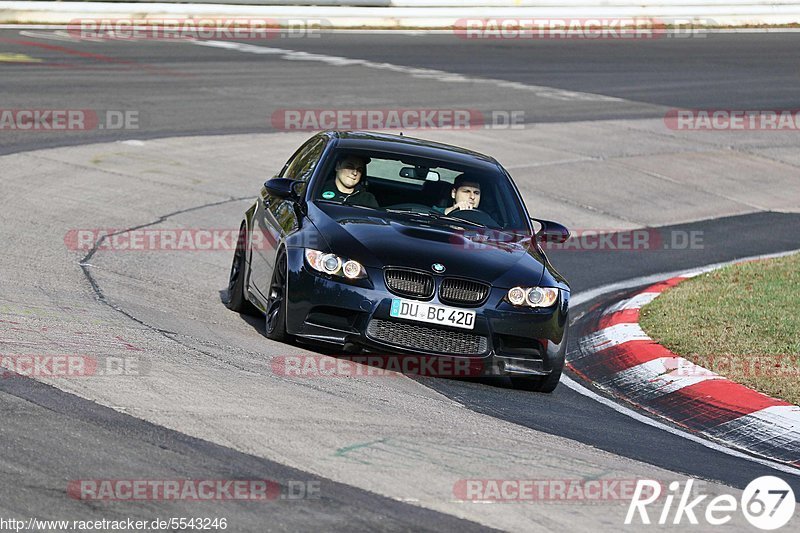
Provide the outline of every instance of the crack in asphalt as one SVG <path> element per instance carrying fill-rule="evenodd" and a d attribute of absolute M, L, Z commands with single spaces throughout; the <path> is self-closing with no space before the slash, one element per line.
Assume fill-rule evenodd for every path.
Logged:
<path fill-rule="evenodd" d="M 187 335 L 157 327 L 147 323 L 123 308 L 110 302 L 90 270 L 94 266 L 89 262 L 99 250 L 104 241 L 108 238 L 162 223 L 175 216 L 207 208 L 252 199 L 251 195 L 243 197 L 234 197 L 174 211 L 160 216 L 155 220 L 134 226 L 104 235 L 97 239 L 93 246 L 79 262 L 80 266 L 98 301 L 145 328 L 154 332 L 192 352 L 200 353 L 213 360 L 247 373 L 254 373 L 253 368 L 241 365 L 217 355 L 204 349 L 196 344 L 206 344 L 203 340 Z M 347 397 L 346 394 L 334 392 L 310 383 L 299 382 L 285 378 L 280 379 L 318 392 L 336 397 Z M 181 337 L 194 341 L 195 345 L 185 341 Z"/>
<path fill-rule="evenodd" d="M 207 208 L 250 199 L 250 195 L 245 197 L 234 197 L 174 211 L 160 216 L 155 220 L 134 226 L 105 235 L 96 240 L 93 246 L 79 262 L 80 267 L 96 296 L 97 300 L 142 326 L 161 335 L 165 338 L 174 342 L 190 350 L 199 352 L 211 358 L 243 371 L 251 371 L 251 370 L 219 357 L 196 346 L 191 346 L 178 338 L 179 333 L 156 327 L 145 322 L 118 305 L 113 304 L 108 300 L 99 284 L 91 272 L 92 266 L 89 262 L 107 238 L 156 225 L 164 222 L 172 217 L 183 214 Z"/>

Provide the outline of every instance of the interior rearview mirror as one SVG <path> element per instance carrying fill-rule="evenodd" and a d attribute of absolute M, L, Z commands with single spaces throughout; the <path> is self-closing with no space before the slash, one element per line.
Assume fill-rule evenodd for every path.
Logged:
<path fill-rule="evenodd" d="M 430 181 L 439 181 L 440 177 L 439 173 L 435 171 L 429 170 L 423 167 L 410 167 L 402 167 L 399 173 L 400 177 Z"/>

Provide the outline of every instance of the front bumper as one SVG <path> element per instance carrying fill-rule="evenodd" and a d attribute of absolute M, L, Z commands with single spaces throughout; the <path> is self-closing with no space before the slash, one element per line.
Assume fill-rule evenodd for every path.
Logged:
<path fill-rule="evenodd" d="M 312 271 L 305 263 L 302 248 L 289 249 L 287 332 L 306 341 L 334 345 L 347 352 L 365 352 L 384 355 L 433 357 L 467 364 L 473 373 L 484 375 L 546 375 L 563 360 L 567 334 L 569 293 L 565 291 L 554 306 L 544 309 L 517 309 L 503 300 L 507 290 L 493 288 L 485 303 L 477 307 L 463 307 L 476 311 L 475 328 L 469 330 L 390 317 L 391 300 L 400 297 L 387 290 L 382 269 L 367 268 L 368 279 L 348 282 Z M 437 288 L 433 297 L 425 301 L 432 304 L 455 307 L 438 301 L 438 286 L 443 276 L 434 276 Z"/>

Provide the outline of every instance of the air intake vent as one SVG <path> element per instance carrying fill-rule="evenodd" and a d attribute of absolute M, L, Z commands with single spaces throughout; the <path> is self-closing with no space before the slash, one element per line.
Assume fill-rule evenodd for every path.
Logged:
<path fill-rule="evenodd" d="M 489 294 L 490 289 L 489 285 L 481 282 L 455 278 L 445 278 L 442 282 L 439 291 L 439 297 L 442 302 L 457 305 L 478 305 L 485 301 Z"/>
<path fill-rule="evenodd" d="M 367 335 L 376 340 L 417 351 L 430 352 L 440 354 L 476 355 L 484 354 L 488 348 L 488 339 L 484 336 L 412 324 L 376 319 L 369 321 Z"/>
<path fill-rule="evenodd" d="M 416 271 L 401 269 L 386 269 L 385 274 L 385 279 L 387 287 L 390 291 L 399 295 L 415 298 L 426 299 L 432 297 L 434 292 L 434 280 L 432 275 Z"/>

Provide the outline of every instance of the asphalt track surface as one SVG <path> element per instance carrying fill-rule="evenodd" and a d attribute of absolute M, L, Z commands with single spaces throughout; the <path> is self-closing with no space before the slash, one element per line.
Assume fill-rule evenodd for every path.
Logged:
<path fill-rule="evenodd" d="M 5 108 L 28 107 L 33 103 L 56 108 L 84 108 L 91 93 L 91 109 L 132 110 L 139 112 L 140 132 L 100 131 L 74 132 L 67 136 L 29 133 L 5 134 L 0 153 L 74 143 L 117 139 L 271 131 L 270 117 L 275 110 L 356 106 L 371 108 L 461 108 L 482 110 L 523 110 L 528 122 L 660 117 L 670 108 L 790 109 L 797 106 L 797 34 L 708 34 L 698 38 L 668 38 L 628 41 L 471 41 L 448 35 L 410 36 L 380 34 L 375 36 L 339 34 L 252 41 L 247 44 L 376 61 L 623 98 L 625 102 L 519 98 L 519 94 L 495 89 L 475 91 L 469 83 L 452 84 L 446 92 L 435 84 L 416 81 L 411 92 L 408 79 L 386 72 L 345 66 L 332 69 L 314 62 L 286 61 L 271 55 L 235 54 L 223 49 L 162 42 L 126 42 L 90 43 L 37 38 L 35 29 L 22 35 L 15 31 L 0 30 L 2 53 L 29 55 L 42 62 L 32 64 L 0 62 L 3 103 Z"/>
<path fill-rule="evenodd" d="M 544 97 L 522 101 L 502 88 L 432 90 L 433 84 L 358 67 L 330 67 L 183 43 L 84 43 L 52 40 L 5 30 L 0 31 L 0 51 L 41 58 L 40 64 L 0 63 L 0 87 L 4 108 L 64 108 L 131 109 L 139 111 L 142 123 L 137 131 L 62 133 L 2 132 L 1 154 L 116 140 L 199 135 L 271 132 L 269 118 L 276 109 L 335 107 L 454 107 L 482 109 L 523 109 L 528 123 L 598 120 L 614 118 L 659 118 L 672 107 L 753 108 L 799 108 L 796 88 L 800 67 L 796 54 L 798 39 L 794 34 L 709 35 L 702 39 L 666 39 L 650 42 L 561 42 L 473 43 L 450 36 L 333 35 L 265 45 L 546 86 L 626 99 L 605 101 L 560 100 Z M 89 470 L 94 478 L 119 477 L 121 471 L 138 478 L 241 478 L 296 479 L 310 476 L 292 467 L 182 434 L 40 383 L 12 378 L 0 381 L 0 405 L 3 415 L 1 470 L 9 481 L 0 488 L 0 510 L 8 517 L 41 513 L 108 517 L 186 515 L 196 510 L 184 502 L 88 506 L 64 497 L 62 480 L 81 478 Z M 672 471 L 742 489 L 752 478 L 776 472 L 751 461 L 726 455 L 633 420 L 562 385 L 550 396 L 510 390 L 504 382 L 421 379 L 417 381 L 479 413 L 581 443 Z M 551 252 L 551 259 L 577 293 L 636 277 L 800 248 L 800 214 L 758 212 L 672 226 L 661 230 L 702 231 L 705 245 L 702 250 L 639 252 Z M 325 489 L 320 500 L 278 502 L 267 514 L 259 504 L 207 504 L 202 515 L 223 514 L 236 523 L 236 530 L 294 530 L 318 527 L 337 530 L 482 529 L 478 524 L 322 478 Z M 32 255 L 17 251 L 22 265 L 35 269 Z M 800 496 L 800 477 L 782 475 Z"/>

